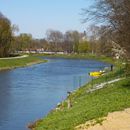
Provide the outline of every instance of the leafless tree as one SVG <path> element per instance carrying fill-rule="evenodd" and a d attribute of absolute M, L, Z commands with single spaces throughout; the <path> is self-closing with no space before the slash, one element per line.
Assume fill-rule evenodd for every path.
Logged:
<path fill-rule="evenodd" d="M 63 36 L 62 32 L 55 30 L 47 30 L 46 35 L 47 35 L 47 39 L 49 43 L 53 44 L 54 48 L 53 47 L 54 50 L 53 51 L 57 52 L 59 50 L 60 46 L 63 41 Z"/>
<path fill-rule="evenodd" d="M 85 17 L 83 22 L 93 21 L 93 23 L 97 23 L 101 25 L 101 24 L 104 25 L 111 35 L 111 41 L 113 41 L 120 45 L 122 47 L 127 51 L 128 57 L 130 56 L 130 1 L 128 0 L 95 0 L 96 2 L 95 6 L 91 6 L 91 8 L 87 9 L 83 9 L 84 15 Z"/>

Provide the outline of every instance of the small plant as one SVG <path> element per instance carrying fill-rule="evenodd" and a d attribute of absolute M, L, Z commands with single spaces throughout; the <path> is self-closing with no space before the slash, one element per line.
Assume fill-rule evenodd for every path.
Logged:
<path fill-rule="evenodd" d="M 107 119 L 104 118 L 97 118 L 96 120 L 95 118 L 95 123 L 98 124 L 102 125 L 103 121 Z"/>

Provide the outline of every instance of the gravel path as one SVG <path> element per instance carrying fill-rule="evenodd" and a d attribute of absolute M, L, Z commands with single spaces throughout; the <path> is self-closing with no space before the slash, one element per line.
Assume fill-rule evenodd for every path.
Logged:
<path fill-rule="evenodd" d="M 30 56 L 28 55 L 23 55 L 21 56 L 13 57 L 1 58 L 0 59 L 19 59 L 24 58 Z"/>

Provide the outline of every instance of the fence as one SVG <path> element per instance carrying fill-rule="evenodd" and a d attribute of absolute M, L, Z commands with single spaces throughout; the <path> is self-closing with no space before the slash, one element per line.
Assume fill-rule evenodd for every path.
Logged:
<path fill-rule="evenodd" d="M 91 81 L 91 77 L 87 74 L 85 75 L 80 76 L 82 75 L 77 76 L 74 76 L 73 79 L 73 88 L 76 89 L 84 85 L 88 82 Z"/>

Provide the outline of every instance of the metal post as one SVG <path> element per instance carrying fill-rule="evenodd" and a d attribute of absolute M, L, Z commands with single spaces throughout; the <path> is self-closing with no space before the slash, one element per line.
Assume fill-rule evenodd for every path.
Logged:
<path fill-rule="evenodd" d="M 92 88 L 93 86 L 93 76 L 92 78 Z"/>
<path fill-rule="evenodd" d="M 79 76 L 79 87 L 81 87 L 81 76 Z"/>

